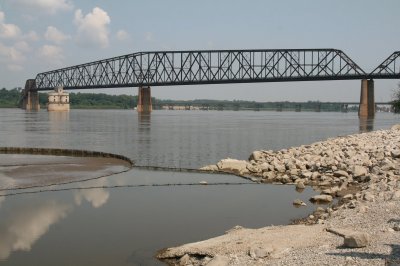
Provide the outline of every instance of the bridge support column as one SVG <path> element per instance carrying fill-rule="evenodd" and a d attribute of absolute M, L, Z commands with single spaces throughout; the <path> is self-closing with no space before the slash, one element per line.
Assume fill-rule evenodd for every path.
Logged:
<path fill-rule="evenodd" d="M 138 96 L 137 111 L 143 113 L 148 113 L 152 111 L 152 108 L 151 91 L 149 86 L 144 87 L 144 86 L 138 88 Z"/>
<path fill-rule="evenodd" d="M 39 111 L 40 109 L 39 97 L 39 93 L 36 91 L 28 91 L 25 96 L 23 100 L 23 109 L 30 111 Z"/>
<path fill-rule="evenodd" d="M 374 82 L 371 78 L 371 80 L 363 79 L 361 82 L 361 87 L 360 102 L 358 115 L 361 117 L 373 118 L 375 115 L 375 110 L 374 89 Z"/>

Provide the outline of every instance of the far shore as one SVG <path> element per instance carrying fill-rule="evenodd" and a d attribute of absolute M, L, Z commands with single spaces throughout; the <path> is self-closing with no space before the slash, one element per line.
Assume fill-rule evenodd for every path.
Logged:
<path fill-rule="evenodd" d="M 339 201 L 338 206 L 325 208 L 319 206 L 316 211 L 300 221 L 301 224 L 284 226 L 270 226 L 258 229 L 246 229 L 239 225 L 227 231 L 224 235 L 203 241 L 165 249 L 158 252 L 157 258 L 171 265 L 347 265 L 400 265 L 400 125 L 396 125 L 390 130 L 383 130 L 334 138 L 308 145 L 275 151 L 263 150 L 253 152 L 248 161 L 225 159 L 214 165 L 204 166 L 201 170 L 215 172 L 227 172 L 247 178 L 259 183 L 272 183 L 291 184 L 299 190 L 307 186 L 318 186 L 322 192 L 309 200 L 316 203 L 330 202 L 337 197 Z M 305 204 L 312 204 L 293 199 L 293 204 L 300 207 Z"/>

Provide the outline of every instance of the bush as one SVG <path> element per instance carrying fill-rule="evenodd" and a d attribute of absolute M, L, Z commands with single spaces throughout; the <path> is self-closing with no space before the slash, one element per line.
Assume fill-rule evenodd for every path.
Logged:
<path fill-rule="evenodd" d="M 400 113 L 400 82 L 398 85 L 397 92 L 396 90 L 393 96 L 393 99 L 391 103 L 393 109 L 395 113 Z"/>

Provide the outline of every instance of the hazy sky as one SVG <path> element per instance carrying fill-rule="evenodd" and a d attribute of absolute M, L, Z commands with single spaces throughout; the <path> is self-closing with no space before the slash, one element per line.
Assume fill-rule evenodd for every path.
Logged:
<path fill-rule="evenodd" d="M 58 68 L 140 51 L 159 50 L 228 49 L 326 48 L 341 49 L 367 72 L 371 71 L 393 52 L 400 50 L 400 0 L 277 0 L 273 1 L 263 0 L 122 0 L 0 0 L 0 87 L 10 88 L 23 86 L 26 79 L 35 77 L 37 73 Z M 321 82 L 298 82 L 158 87 L 152 87 L 152 96 L 173 99 L 235 99 L 265 101 L 287 100 L 294 101 L 314 100 L 329 101 L 359 101 L 360 81 L 325 81 Z M 375 80 L 376 101 L 388 101 L 400 80 Z M 137 94 L 137 88 L 99 90 L 103 92 L 114 94 Z"/>

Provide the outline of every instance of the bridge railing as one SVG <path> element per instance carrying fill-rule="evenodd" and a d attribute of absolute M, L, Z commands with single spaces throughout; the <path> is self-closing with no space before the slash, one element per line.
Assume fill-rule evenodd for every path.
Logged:
<path fill-rule="evenodd" d="M 281 49 L 277 50 L 219 50 L 197 51 L 175 51 L 143 52 L 131 54 L 41 73 L 36 76 L 36 90 L 49 90 L 61 85 L 66 89 L 80 89 L 99 88 L 178 85 L 259 82 L 328 80 L 361 79 L 367 77 L 366 73 L 342 51 L 334 49 Z"/>

